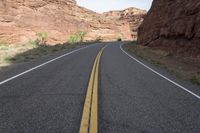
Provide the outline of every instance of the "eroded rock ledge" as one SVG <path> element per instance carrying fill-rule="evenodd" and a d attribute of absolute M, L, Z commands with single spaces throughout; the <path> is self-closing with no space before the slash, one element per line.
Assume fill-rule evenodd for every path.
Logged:
<path fill-rule="evenodd" d="M 139 29 L 138 36 L 138 40 L 139 44 L 148 46 L 155 47 L 171 52 L 171 53 L 187 57 L 191 57 L 198 58 L 200 59 L 200 26 L 200 1 L 198 0 L 154 0 L 153 3 L 152 7 L 148 13 Z"/>
<path fill-rule="evenodd" d="M 114 14 L 99 14 L 84 8 L 77 5 L 75 0 L 19 0 L 2 0 L 0 3 L 0 41 L 13 44 L 24 42 L 31 39 L 36 39 L 36 32 L 47 32 L 49 36 L 48 43 L 61 43 L 66 42 L 68 37 L 72 34 L 79 30 L 86 31 L 87 33 L 86 40 L 93 40 L 97 38 L 100 38 L 104 40 L 116 40 L 117 38 L 121 38 L 125 40 L 129 40 L 137 37 L 135 36 L 137 28 L 141 22 L 143 15 L 147 13 L 144 11 L 138 12 L 141 10 L 133 10 L 117 11 L 121 14 L 119 18 L 112 18 L 108 16 Z"/>

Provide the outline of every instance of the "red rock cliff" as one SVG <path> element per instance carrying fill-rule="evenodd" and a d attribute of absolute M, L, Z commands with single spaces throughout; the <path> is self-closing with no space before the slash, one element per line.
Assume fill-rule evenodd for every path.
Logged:
<path fill-rule="evenodd" d="M 139 8 L 135 8 L 131 7 L 133 8 L 128 8 L 124 10 L 119 11 L 119 10 L 107 12 L 103 13 L 104 17 L 110 19 L 112 19 L 118 21 L 123 21 L 121 20 L 128 22 L 130 26 L 131 32 L 132 32 L 131 35 L 133 38 L 133 39 L 137 39 L 137 34 L 138 28 L 142 22 L 143 21 L 143 17 L 145 16 L 147 12 L 145 10 L 137 9 Z"/>
<path fill-rule="evenodd" d="M 147 45 L 153 47 L 157 47 L 170 52 L 174 53 L 178 55 L 196 57 L 200 58 L 200 1 L 198 0 L 154 0 L 151 8 L 139 29 L 138 36 L 138 43 L 142 45 Z"/>
<path fill-rule="evenodd" d="M 132 39 L 132 32 L 130 28 L 130 24 L 123 20 L 115 21 L 117 20 L 105 18 L 102 14 L 99 14 L 79 6 L 76 4 L 75 0 L 15 0 L 0 0 L 0 41 L 11 43 L 18 43 L 25 42 L 31 39 L 31 40 L 36 38 L 35 34 L 38 32 L 47 32 L 49 37 L 48 43 L 59 43 L 66 42 L 68 37 L 72 34 L 79 30 L 82 30 L 87 32 L 86 40 L 94 40 L 99 37 L 105 40 L 116 40 L 117 38 L 121 38 L 125 40 L 129 40 Z"/>

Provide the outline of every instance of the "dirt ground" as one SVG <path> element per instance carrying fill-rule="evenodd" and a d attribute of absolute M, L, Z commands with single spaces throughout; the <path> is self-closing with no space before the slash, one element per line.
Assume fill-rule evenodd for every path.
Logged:
<path fill-rule="evenodd" d="M 43 56 L 49 55 L 53 53 L 68 49 L 70 49 L 81 46 L 85 45 L 89 45 L 95 43 L 93 42 L 86 42 L 73 44 L 63 43 L 65 44 L 49 45 L 40 45 L 32 43 L 28 43 L 16 45 L 2 44 L 0 42 L 0 71 L 3 71 L 18 64 L 19 64 L 32 61 Z"/>
<path fill-rule="evenodd" d="M 155 48 L 146 47 L 146 46 L 137 45 L 136 42 L 130 42 L 132 43 L 128 43 L 123 46 L 126 50 L 150 62 L 155 65 L 166 69 L 171 73 L 176 75 L 177 77 L 182 79 L 191 81 L 192 83 L 200 85 L 200 62 L 195 61 L 190 59 L 190 58 L 178 56 L 179 55 L 174 55 L 171 53 L 166 52 Z"/>

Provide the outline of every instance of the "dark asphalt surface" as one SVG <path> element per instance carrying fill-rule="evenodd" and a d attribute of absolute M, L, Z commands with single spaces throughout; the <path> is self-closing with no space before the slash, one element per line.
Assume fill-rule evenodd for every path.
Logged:
<path fill-rule="evenodd" d="M 105 133 L 200 133 L 200 100 L 164 79 L 155 74 L 139 64 L 130 58 L 126 55 L 120 50 L 119 45 L 109 45 L 104 52 L 102 59 L 101 66 L 101 77 L 100 102 L 100 119 L 100 132 Z"/>
<path fill-rule="evenodd" d="M 120 42 L 115 43 L 110 43 L 101 57 L 99 79 L 99 133 L 200 133 L 200 100 L 164 79 L 153 73 L 130 58 L 120 50 Z M 86 91 L 90 74 L 95 58 L 99 51 L 104 45 L 101 43 L 76 52 L 53 62 L 6 83 L 0 86 L 0 133 L 78 133 L 80 125 Z M 173 79 L 197 94 L 200 94 L 200 88 L 178 80 L 175 78 Z M 34 62 L 34 65 L 29 64 L 30 68 L 40 64 L 40 60 Z M 22 72 L 28 68 L 17 68 Z M 0 79 L 5 79 L 5 75 L 0 75 Z M 159 73 L 166 73 L 158 69 Z M 9 74 L 12 75 L 12 69 Z"/>
<path fill-rule="evenodd" d="M 35 70 L 0 86 L 0 133 L 65 133 L 63 132 L 72 133 L 78 133 L 79 129 L 86 92 L 87 84 L 89 77 L 93 64 L 96 55 L 102 46 L 103 45 L 96 45 L 89 48 L 79 51 Z"/>

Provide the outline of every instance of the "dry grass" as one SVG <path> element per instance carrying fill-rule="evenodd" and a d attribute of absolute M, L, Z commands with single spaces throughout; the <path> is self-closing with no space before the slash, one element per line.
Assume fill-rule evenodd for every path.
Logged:
<path fill-rule="evenodd" d="M 15 56 L 19 54 L 35 48 L 37 48 L 37 46 L 29 43 L 26 44 L 16 45 L 0 44 L 0 67 L 10 66 L 8 65 L 10 65 L 12 61 L 17 60 L 16 58 L 15 60 Z"/>
<path fill-rule="evenodd" d="M 75 44 L 67 44 L 69 43 L 54 45 L 53 46 L 47 45 L 40 45 L 35 41 L 34 41 L 31 40 L 24 44 L 13 45 L 9 45 L 4 43 L 0 43 L 0 70 L 3 70 L 1 69 L 6 68 L 12 65 L 18 64 L 19 63 L 28 62 L 35 59 L 45 55 L 47 55 L 55 52 L 64 50 L 74 48 L 81 45 L 86 45 L 94 43 L 94 42 L 81 43 Z"/>

